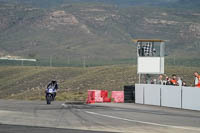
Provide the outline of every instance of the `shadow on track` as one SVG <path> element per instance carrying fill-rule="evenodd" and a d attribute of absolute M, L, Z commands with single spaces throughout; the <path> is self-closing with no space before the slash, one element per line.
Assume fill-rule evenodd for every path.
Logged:
<path fill-rule="evenodd" d="M 68 129 L 52 128 L 38 127 L 28 126 L 14 125 L 10 125 L 0 124 L 1 133 L 17 133 L 30 132 L 31 130 L 31 133 L 115 133 L 113 132 L 106 132 L 94 131 L 84 130 Z"/>

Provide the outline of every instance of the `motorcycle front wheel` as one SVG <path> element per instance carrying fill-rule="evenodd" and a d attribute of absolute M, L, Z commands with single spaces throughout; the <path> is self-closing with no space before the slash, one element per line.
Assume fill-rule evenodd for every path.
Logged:
<path fill-rule="evenodd" d="M 46 96 L 46 100 L 47 104 L 51 104 L 52 98 L 51 94 L 49 94 Z"/>

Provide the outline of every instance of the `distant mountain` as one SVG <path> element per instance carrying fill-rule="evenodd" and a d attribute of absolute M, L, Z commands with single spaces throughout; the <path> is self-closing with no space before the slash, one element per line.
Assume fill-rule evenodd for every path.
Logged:
<path fill-rule="evenodd" d="M 190 8 L 188 9 L 194 8 L 198 8 L 199 10 L 200 5 L 200 1 L 198 0 L 179 0 L 175 3 L 175 7 Z"/>
<path fill-rule="evenodd" d="M 195 4 L 196 3 L 200 3 L 200 1 L 198 0 L 178 0 L 178 2 L 183 3 L 187 3 L 187 4 L 191 3 Z"/>
<path fill-rule="evenodd" d="M 40 7 L 44 7 L 46 8 L 51 7 L 55 7 L 61 4 L 68 3 L 99 3 L 110 4 L 120 6 L 125 6 L 142 5 L 163 5 L 169 3 L 173 3 L 179 0 L 0 0 L 0 1 L 16 3 L 26 4 L 30 4 L 34 6 Z"/>
<path fill-rule="evenodd" d="M 113 60 L 123 60 L 136 58 L 136 45 L 130 40 L 140 38 L 157 38 L 167 40 L 167 53 L 168 57 L 185 58 L 193 60 L 195 58 L 199 57 L 200 39 L 200 16 L 198 8 L 175 8 L 177 1 L 161 0 L 152 0 L 152 3 L 147 0 L 129 0 L 121 2 L 125 0 L 102 0 L 99 4 L 99 0 L 88 0 L 84 1 L 76 0 L 73 3 L 72 0 L 43 0 L 0 0 L 0 55 L 8 55 L 27 57 L 27 58 L 48 59 L 52 56 L 58 60 L 67 62 L 69 57 L 75 61 L 86 58 L 92 62 Z M 121 4 L 126 4 L 130 6 L 115 6 Z M 179 3 L 182 2 L 187 3 L 187 1 L 178 1 Z M 159 5 L 155 5 L 156 1 L 159 3 Z M 165 7 L 164 3 L 168 3 Z M 49 8 L 41 8 L 46 6 Z M 152 5 L 147 4 L 148 2 Z"/>

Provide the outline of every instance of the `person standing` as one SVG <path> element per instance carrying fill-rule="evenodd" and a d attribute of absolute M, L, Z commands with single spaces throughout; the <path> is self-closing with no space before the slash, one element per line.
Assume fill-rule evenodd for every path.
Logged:
<path fill-rule="evenodd" d="M 186 82 L 184 80 L 182 83 L 182 86 L 187 86 Z"/>
<path fill-rule="evenodd" d="M 157 82 L 157 84 L 164 85 L 163 76 L 164 75 L 159 75 Z"/>
<path fill-rule="evenodd" d="M 170 81 L 172 85 L 177 86 L 178 85 L 177 78 L 175 74 L 174 75 L 173 73 L 172 78 Z"/>
<path fill-rule="evenodd" d="M 178 82 L 177 80 L 178 86 L 182 86 L 183 85 L 183 81 L 182 81 L 181 77 L 178 77 Z"/>
<path fill-rule="evenodd" d="M 200 88 L 200 76 L 198 72 L 196 72 L 194 73 L 195 79 L 195 87 L 196 87 Z"/>
<path fill-rule="evenodd" d="M 172 85 L 170 80 L 172 79 L 167 76 L 166 77 L 164 81 L 164 85 Z"/>

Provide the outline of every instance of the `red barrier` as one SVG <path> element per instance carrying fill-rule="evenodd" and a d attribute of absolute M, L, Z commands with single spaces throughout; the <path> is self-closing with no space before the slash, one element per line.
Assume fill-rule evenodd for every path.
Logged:
<path fill-rule="evenodd" d="M 103 101 L 103 98 L 101 96 L 101 90 L 94 90 L 95 92 L 95 102 L 100 103 L 104 102 Z"/>
<path fill-rule="evenodd" d="M 115 103 L 124 103 L 124 91 L 112 91 L 112 98 L 113 98 Z"/>
<path fill-rule="evenodd" d="M 111 102 L 111 98 L 108 98 L 108 91 L 106 90 L 101 90 L 101 97 L 103 98 L 103 102 Z"/>
<path fill-rule="evenodd" d="M 98 103 L 107 102 L 111 102 L 111 98 L 108 98 L 108 91 L 106 90 L 88 90 L 88 94 L 87 101 L 88 105 L 90 103 Z M 121 102 L 123 101 L 118 99 L 121 99 L 118 97 L 120 97 L 118 93 L 116 93 L 113 91 L 115 93 L 112 93 L 112 96 L 116 97 L 113 99 L 115 99 L 114 102 Z"/>
<path fill-rule="evenodd" d="M 103 100 L 103 102 L 111 102 L 111 98 L 105 97 Z"/>
<path fill-rule="evenodd" d="M 88 90 L 88 92 L 87 103 L 95 103 L 95 91 L 91 90 Z"/>
<path fill-rule="evenodd" d="M 108 91 L 106 90 L 101 90 L 101 97 L 103 98 L 107 98 L 108 96 Z"/>

